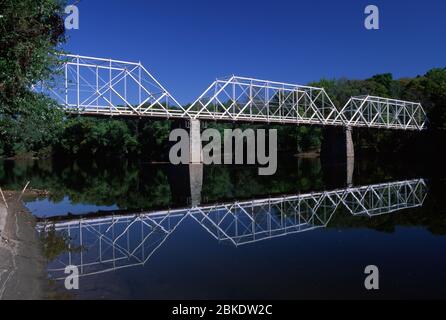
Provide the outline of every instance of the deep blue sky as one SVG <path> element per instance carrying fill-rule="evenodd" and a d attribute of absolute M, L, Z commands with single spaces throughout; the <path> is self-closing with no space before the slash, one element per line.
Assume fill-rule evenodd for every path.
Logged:
<path fill-rule="evenodd" d="M 446 67 L 446 1 L 442 0 L 371 0 L 367 1 L 359 0 L 274 0 L 267 1 L 251 0 L 199 1 L 171 0 L 81 0 L 79 5 L 80 15 L 80 29 L 68 31 L 69 39 L 65 49 L 71 53 L 133 61 L 141 61 L 167 89 L 183 103 L 193 101 L 215 78 L 233 74 L 293 83 L 304 84 L 322 78 L 366 78 L 378 73 L 392 72 L 396 78 L 422 74 L 431 67 Z M 366 30 L 363 25 L 365 17 L 364 10 L 367 4 L 377 5 L 380 9 L 381 29 L 377 31 Z"/>

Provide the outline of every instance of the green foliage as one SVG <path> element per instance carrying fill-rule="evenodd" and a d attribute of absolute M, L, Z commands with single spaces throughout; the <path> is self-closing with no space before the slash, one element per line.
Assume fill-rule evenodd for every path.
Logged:
<path fill-rule="evenodd" d="M 375 130 L 355 130 L 356 149 L 371 150 L 375 152 L 390 152 L 404 151 L 413 152 L 414 147 L 424 153 L 433 152 L 444 144 L 444 131 L 446 127 L 446 67 L 429 70 L 425 75 L 410 79 L 404 79 L 394 80 L 391 74 L 376 75 L 366 80 L 328 80 L 324 79 L 311 85 L 324 87 L 336 106 L 343 106 L 351 96 L 364 95 L 373 95 L 417 102 L 421 103 L 426 111 L 429 121 L 429 131 L 426 135 L 410 133 L 399 131 Z"/>
<path fill-rule="evenodd" d="M 56 137 L 62 120 L 62 114 L 49 99 L 41 95 L 31 92 L 31 86 L 42 80 L 50 80 L 57 64 L 57 60 L 54 54 L 57 53 L 57 45 L 64 41 L 64 30 L 62 18 L 62 2 L 57 0 L 1 0 L 0 5 L 0 14 L 4 17 L 0 19 L 0 142 L 0 151 L 6 155 L 15 155 L 23 152 L 36 150 L 47 144 Z"/>
<path fill-rule="evenodd" d="M 335 104 L 341 106 L 345 104 L 351 96 L 362 95 L 366 94 L 420 102 L 427 112 L 431 124 L 430 129 L 444 129 L 446 125 L 446 68 L 438 68 L 428 71 L 424 76 L 420 76 L 410 79 L 405 78 L 397 80 L 393 80 L 392 75 L 388 74 L 376 75 L 369 79 L 365 80 L 348 80 L 344 79 L 338 80 L 322 80 L 312 85 L 324 87 L 332 99 Z"/>
<path fill-rule="evenodd" d="M 426 109 L 430 123 L 430 128 L 433 130 L 446 130 L 446 68 L 436 68 L 429 71 L 423 76 L 407 80 L 407 79 L 399 81 L 404 85 L 402 97 L 406 99 L 410 99 L 420 101 Z"/>
<path fill-rule="evenodd" d="M 106 119 L 80 118 L 74 118 L 68 120 L 62 133 L 60 139 L 57 149 L 67 155 L 89 155 L 112 156 L 122 156 L 135 153 L 137 149 L 138 142 L 124 121 Z"/>
<path fill-rule="evenodd" d="M 57 141 L 62 128 L 63 115 L 53 101 L 43 96 L 27 92 L 18 102 L 30 105 L 31 107 L 23 112 L 18 113 L 13 116 L 0 116 L 0 134 L 2 142 L 0 147 L 5 155 L 17 155 L 31 151 L 37 151 Z"/>
<path fill-rule="evenodd" d="M 303 126 L 298 128 L 298 132 L 297 136 L 298 142 L 298 148 L 299 152 L 303 152 L 313 150 L 319 148 L 321 144 L 321 138 L 322 132 L 321 128 L 315 127 L 309 127 Z"/>
<path fill-rule="evenodd" d="M 159 121 L 123 120 L 118 120 L 107 118 L 96 118 L 74 117 L 66 120 L 62 130 L 55 146 L 56 155 L 80 157 L 91 156 L 103 158 L 106 157 L 139 157 L 145 159 L 158 160 L 167 160 L 169 149 L 168 139 L 170 132 L 171 125 L 169 120 Z"/>
<path fill-rule="evenodd" d="M 140 151 L 141 157 L 147 157 L 151 159 L 166 160 L 169 152 L 169 136 L 171 129 L 171 122 L 167 120 L 163 121 L 150 121 L 143 123 L 142 128 L 138 137 Z"/>
<path fill-rule="evenodd" d="M 270 125 L 248 124 L 239 123 L 233 124 L 214 122 L 208 122 L 205 127 L 217 129 L 223 137 L 225 129 L 238 129 L 245 130 L 249 128 L 254 130 L 261 129 L 277 129 L 278 149 L 279 152 L 284 152 L 291 153 L 311 151 L 320 148 L 321 138 L 321 129 L 317 127 L 313 127 L 290 125 Z"/>

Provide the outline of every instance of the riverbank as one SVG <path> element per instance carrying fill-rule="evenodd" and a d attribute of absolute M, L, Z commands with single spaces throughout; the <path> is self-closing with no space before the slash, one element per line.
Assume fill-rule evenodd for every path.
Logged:
<path fill-rule="evenodd" d="M 18 299 L 22 300 L 41 299 L 45 298 L 44 288 L 47 283 L 45 265 L 45 261 L 41 254 L 38 237 L 35 231 L 35 220 L 29 211 L 25 208 L 20 200 L 18 192 L 5 192 L 7 205 L 0 199 L 0 299 L 7 300 L 14 300 Z"/>

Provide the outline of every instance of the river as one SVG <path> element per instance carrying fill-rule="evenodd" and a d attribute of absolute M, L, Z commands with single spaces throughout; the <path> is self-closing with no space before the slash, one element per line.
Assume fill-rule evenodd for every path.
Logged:
<path fill-rule="evenodd" d="M 446 173 L 428 164 L 405 161 L 356 160 L 347 170 L 346 165 L 322 165 L 319 159 L 301 159 L 281 157 L 275 176 L 257 176 L 257 167 L 215 166 L 175 166 L 160 164 L 135 163 L 119 159 L 103 161 L 66 161 L 54 160 L 0 161 L 0 185 L 3 190 L 20 191 L 30 181 L 23 203 L 34 217 L 40 246 L 47 270 L 46 297 L 75 299 L 210 299 L 409 298 L 446 298 L 446 211 L 443 205 Z M 379 290 L 366 290 L 364 269 L 371 264 L 379 269 Z M 65 289 L 65 268 L 69 265 L 77 266 L 79 274 L 79 290 Z"/>

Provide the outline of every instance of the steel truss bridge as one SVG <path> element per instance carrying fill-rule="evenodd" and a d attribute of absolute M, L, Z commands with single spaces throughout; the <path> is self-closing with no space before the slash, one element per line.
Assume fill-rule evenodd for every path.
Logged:
<path fill-rule="evenodd" d="M 192 119 L 222 121 L 241 121 L 250 122 L 304 124 L 413 130 L 422 130 L 426 128 L 427 116 L 420 103 L 369 96 L 352 97 L 345 106 L 337 108 L 323 88 L 313 87 L 234 76 L 214 81 L 197 100 L 188 107 L 183 107 L 152 75 L 142 64 L 115 60 L 73 55 L 62 55 L 62 69 L 56 74 L 52 83 L 44 83 L 34 88 L 56 99 L 66 112 L 87 115 L 125 116 Z"/>
<path fill-rule="evenodd" d="M 58 221 L 54 223 L 42 222 L 37 225 L 38 232 L 43 233 L 53 228 L 59 234 L 68 238 L 68 251 L 50 263 L 49 272 L 53 279 L 65 279 L 64 270 L 67 265 L 75 265 L 79 267 L 81 276 L 92 275 L 134 266 L 143 266 L 175 231 L 187 217 L 193 219 L 216 240 L 238 246 L 283 236 L 310 231 L 326 227 L 337 210 L 356 216 L 365 216 L 372 217 L 411 208 L 421 207 L 427 195 L 427 187 L 424 179 L 418 179 L 335 190 L 329 191 L 213 205 L 197 206 L 190 208 L 124 215 L 83 218 L 72 220 Z"/>

